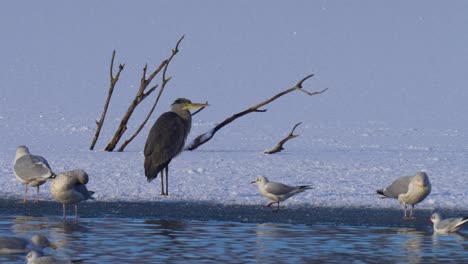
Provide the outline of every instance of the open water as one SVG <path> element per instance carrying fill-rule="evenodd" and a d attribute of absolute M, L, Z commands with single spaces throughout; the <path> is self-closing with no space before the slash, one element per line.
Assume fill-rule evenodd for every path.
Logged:
<path fill-rule="evenodd" d="M 87 212 L 75 223 L 70 210 L 70 217 L 64 222 L 58 204 L 45 202 L 38 205 L 10 205 L 0 203 L 0 235 L 30 237 L 36 233 L 44 234 L 60 248 L 56 250 L 46 249 L 44 253 L 74 260 L 83 260 L 83 263 L 442 263 L 468 263 L 468 240 L 465 231 L 459 234 L 447 235 L 433 235 L 430 223 L 425 221 L 430 212 L 416 211 L 420 216 L 419 220 L 406 222 L 401 219 L 401 212 L 397 210 L 379 210 L 363 213 L 356 209 L 286 209 L 274 214 L 268 209 L 260 207 L 226 207 L 213 205 L 209 206 L 200 204 L 174 204 L 168 207 L 177 210 L 178 217 L 158 212 L 145 217 L 143 208 L 153 207 L 155 211 L 162 209 L 156 204 L 144 203 L 132 206 L 109 204 L 88 203 L 81 211 Z M 25 263 L 25 253 L 15 255 L 0 255 L 0 263 Z M 131 217 L 133 210 L 136 217 Z"/>

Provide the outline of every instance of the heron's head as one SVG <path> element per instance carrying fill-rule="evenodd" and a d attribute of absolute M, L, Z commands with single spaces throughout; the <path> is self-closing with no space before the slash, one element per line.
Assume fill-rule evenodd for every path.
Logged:
<path fill-rule="evenodd" d="M 205 107 L 209 105 L 205 103 L 193 103 L 189 100 L 185 98 L 179 98 L 175 100 L 171 106 L 173 111 L 182 110 L 189 110 L 191 109 Z"/>
<path fill-rule="evenodd" d="M 428 220 L 434 223 L 439 223 L 441 219 L 440 215 L 437 213 L 433 213 L 430 219 Z"/>
<path fill-rule="evenodd" d="M 268 179 L 264 176 L 258 176 L 255 180 L 250 183 L 254 184 L 263 185 L 267 183 L 268 183 Z"/>
<path fill-rule="evenodd" d="M 429 179 L 426 173 L 424 172 L 417 172 L 415 176 L 415 182 L 417 186 L 424 189 L 428 187 L 430 184 Z"/>

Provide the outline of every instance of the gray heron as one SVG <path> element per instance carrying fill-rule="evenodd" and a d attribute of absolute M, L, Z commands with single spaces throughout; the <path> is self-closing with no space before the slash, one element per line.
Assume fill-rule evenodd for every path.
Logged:
<path fill-rule="evenodd" d="M 160 172 L 161 174 L 161 195 L 168 195 L 168 176 L 169 164 L 173 158 L 177 156 L 183 150 L 186 139 L 190 131 L 192 119 L 189 109 L 199 108 L 208 106 L 208 104 L 197 103 L 193 103 L 189 100 L 184 98 L 178 98 L 171 106 L 171 111 L 163 113 L 155 122 L 150 131 L 144 149 L 144 154 L 145 158 L 144 163 L 145 174 L 149 183 L 155 179 Z M 165 175 L 165 189 L 164 186 L 164 173 Z"/>

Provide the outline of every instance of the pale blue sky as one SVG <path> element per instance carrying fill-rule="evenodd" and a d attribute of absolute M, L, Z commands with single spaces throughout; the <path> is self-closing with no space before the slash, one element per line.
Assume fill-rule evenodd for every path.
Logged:
<path fill-rule="evenodd" d="M 108 67 L 113 48 L 117 50 L 116 63 L 126 63 L 126 68 L 116 89 L 111 116 L 120 117 L 138 84 L 142 67 L 147 61 L 151 69 L 167 56 L 181 34 L 187 34 L 169 72 L 173 77 L 157 112 L 165 111 L 175 98 L 182 96 L 198 101 L 208 100 L 212 105 L 211 110 L 206 110 L 201 118 L 211 121 L 219 121 L 292 85 L 311 72 L 317 76 L 305 84 L 313 90 L 329 87 L 327 93 L 312 99 L 302 94 L 288 95 L 271 106 L 268 114 L 260 114 L 250 118 L 276 122 L 278 117 L 294 122 L 298 120 L 311 124 L 362 123 L 377 121 L 389 126 L 468 129 L 468 15 L 468 2 L 464 1 L 10 1 L 3 1 L 0 10 L 0 28 L 2 44 L 0 51 L 0 96 L 3 113 L 20 99 L 31 108 L 88 115 L 92 118 L 99 116 L 108 85 Z"/>

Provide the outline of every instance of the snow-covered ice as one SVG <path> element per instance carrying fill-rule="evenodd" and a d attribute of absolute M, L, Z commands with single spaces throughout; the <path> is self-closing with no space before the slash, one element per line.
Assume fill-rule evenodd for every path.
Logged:
<path fill-rule="evenodd" d="M 281 206 L 310 205 L 327 207 L 400 208 L 395 200 L 380 200 L 375 193 L 376 189 L 387 185 L 398 177 L 426 170 L 432 184 L 432 193 L 415 208 L 468 208 L 468 103 L 466 65 L 468 54 L 468 4 L 461 2 L 440 5 L 436 2 L 396 3 L 399 12 L 390 12 L 376 3 L 344 5 L 327 1 L 303 2 L 304 6 L 288 3 L 269 3 L 267 13 L 263 4 L 214 3 L 206 6 L 193 3 L 147 3 L 158 7 L 146 8 L 124 2 L 110 12 L 107 4 L 56 3 L 52 6 L 32 1 L 27 7 L 35 12 L 25 12 L 21 3 L 12 2 L 0 10 L 2 37 L 0 74 L 0 196 L 21 200 L 22 186 L 13 175 L 12 167 L 16 146 L 27 145 L 31 151 L 46 158 L 56 173 L 79 168 L 89 173 L 88 189 L 95 191 L 96 201 L 205 201 L 224 204 L 265 204 L 266 200 L 250 182 L 260 175 L 293 185 L 312 184 L 314 189 L 290 198 Z M 143 146 L 152 123 L 177 97 L 186 97 L 194 101 L 207 101 L 211 105 L 195 116 L 188 142 L 230 116 L 285 90 L 311 72 L 317 75 L 304 83 L 304 88 L 314 91 L 330 88 L 323 94 L 311 97 L 299 92 L 293 92 L 264 107 L 268 112 L 248 114 L 218 131 L 210 141 L 194 151 L 185 151 L 170 163 L 170 197 L 159 196 L 160 179 L 147 183 L 143 169 Z M 144 63 L 148 63 L 148 72 L 166 57 L 181 34 L 187 35 L 167 72 L 172 77 L 148 125 L 123 153 L 102 151 L 136 92 Z M 117 51 L 116 62 L 126 64 L 115 90 L 108 114 L 95 151 L 87 150 L 95 133 L 95 120 L 101 113 L 107 91 L 109 63 L 113 48 Z M 263 155 L 263 150 L 273 146 L 286 135 L 297 121 L 303 123 L 294 132 L 300 136 L 287 142 L 283 151 L 272 155 Z M 140 105 L 129 124 L 123 141 L 136 129 L 152 103 L 152 96 Z M 41 199 L 52 200 L 48 183 L 41 187 Z M 283 20 L 285 14 L 296 14 Z"/>

